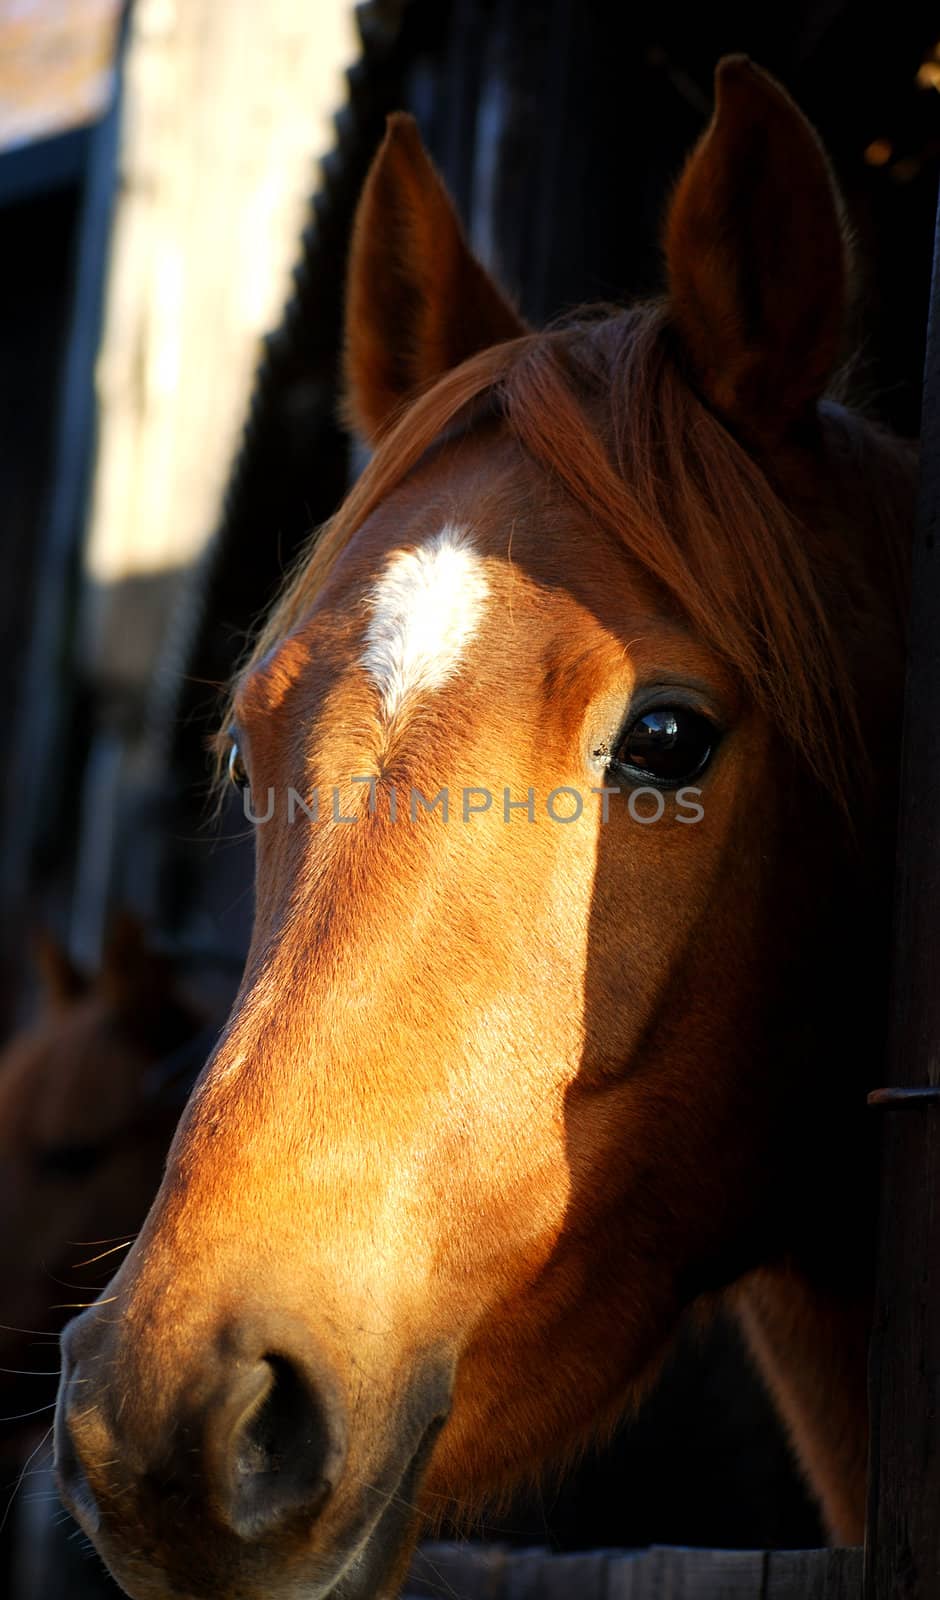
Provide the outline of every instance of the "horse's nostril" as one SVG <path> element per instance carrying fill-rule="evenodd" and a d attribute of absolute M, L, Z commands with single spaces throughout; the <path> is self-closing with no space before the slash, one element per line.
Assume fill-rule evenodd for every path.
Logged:
<path fill-rule="evenodd" d="M 264 1359 L 260 1366 L 270 1373 L 261 1402 L 252 1408 L 240 1435 L 236 1451 L 236 1470 L 243 1477 L 281 1473 L 296 1455 L 313 1456 L 319 1461 L 324 1453 L 324 1430 L 319 1406 L 312 1402 L 307 1387 L 291 1364 L 282 1357 L 271 1356 Z"/>
<path fill-rule="evenodd" d="M 309 1519 L 317 1515 L 331 1490 L 342 1456 L 341 1426 L 305 1370 L 282 1355 L 268 1355 L 242 1377 L 228 1412 L 232 1421 L 229 1439 L 227 1514 L 234 1531 L 246 1538 L 256 1537 L 297 1513 Z"/>
<path fill-rule="evenodd" d="M 74 1400 L 74 1390 L 77 1379 L 74 1371 L 67 1371 L 65 1364 L 60 1398 L 57 1404 L 54 1426 L 55 1473 L 61 1496 L 86 1532 L 93 1533 L 97 1530 L 99 1519 L 98 1507 L 81 1462 L 68 1416 Z"/>

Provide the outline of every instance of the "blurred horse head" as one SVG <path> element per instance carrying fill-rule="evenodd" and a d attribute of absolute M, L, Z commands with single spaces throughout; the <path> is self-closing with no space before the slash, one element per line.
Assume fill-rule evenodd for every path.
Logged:
<path fill-rule="evenodd" d="M 81 973 L 50 934 L 40 934 L 35 948 L 41 984 L 40 1012 L 34 1023 L 9 1041 L 0 1057 L 0 1276 L 3 1285 L 0 1357 L 3 1416 L 37 1409 L 55 1383 L 33 1381 L 26 1375 L 56 1366 L 55 1336 L 74 1311 L 97 1293 L 109 1270 L 113 1251 L 123 1247 L 138 1229 L 157 1190 L 181 1102 L 172 1092 L 168 1068 L 193 1041 L 197 1049 L 186 1083 L 193 1081 L 206 1022 L 194 1002 L 183 995 L 172 964 L 152 947 L 137 919 L 125 914 L 118 917 L 107 939 L 100 970 L 93 978 Z"/>

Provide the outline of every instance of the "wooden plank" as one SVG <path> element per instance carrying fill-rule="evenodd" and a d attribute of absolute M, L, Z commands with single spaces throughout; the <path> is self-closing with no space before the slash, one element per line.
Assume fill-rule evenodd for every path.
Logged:
<path fill-rule="evenodd" d="M 508 1552 L 502 1546 L 479 1546 L 457 1543 L 430 1542 L 421 1546 L 415 1557 L 409 1577 L 407 1600 L 433 1600 L 446 1596 L 450 1600 L 502 1600 Z M 538 1558 L 544 1558 L 545 1551 L 537 1551 Z"/>
<path fill-rule="evenodd" d="M 612 1555 L 609 1562 L 607 1596 L 607 1600 L 649 1600 L 648 1592 L 643 1589 L 645 1581 L 643 1570 L 645 1554 L 625 1553 L 621 1555 Z"/>
<path fill-rule="evenodd" d="M 115 219 L 98 374 L 100 409 L 99 441 L 85 560 L 88 587 L 80 625 L 84 672 L 129 696 L 145 689 L 184 575 L 211 535 L 244 417 L 262 336 L 276 325 L 286 294 L 319 157 L 332 144 L 332 115 L 345 94 L 341 69 L 355 49 L 352 8 L 303 0 L 187 0 L 184 5 L 137 0 L 131 13 L 120 159 L 120 197 Z M 258 537 L 277 540 L 278 528 L 259 525 Z"/>
<path fill-rule="evenodd" d="M 552 1559 L 545 1551 L 533 1550 L 514 1552 L 509 1558 L 506 1566 L 505 1585 L 500 1600 L 541 1600 L 541 1584 L 542 1576 L 548 1563 Z"/>
<path fill-rule="evenodd" d="M 570 1600 L 576 1596 L 580 1600 L 607 1600 L 610 1558 L 605 1551 L 557 1556 L 544 1564 L 539 1586 L 537 1590 L 538 1600 Z"/>
<path fill-rule="evenodd" d="M 940 1207 L 940 1106 L 929 1104 L 872 1111 L 885 1121 L 878 1273 L 870 1368 L 871 1436 L 865 1588 L 866 1600 L 933 1600 L 940 1590 Z M 940 986 L 937 969 L 940 946 L 940 277 L 940 219 L 938 215 L 924 392 L 921 493 L 915 542 L 896 891 L 895 966 L 888 1083 L 895 1086 L 934 1087 L 940 1084 Z"/>
<path fill-rule="evenodd" d="M 217 522 L 232 457 L 243 423 L 262 336 L 280 317 L 316 171 L 314 158 L 332 139 L 331 115 L 345 90 L 340 68 L 354 46 L 352 8 L 298 0 L 185 0 L 136 0 L 130 15 L 120 150 L 120 186 L 107 279 L 104 325 L 97 367 L 99 430 L 71 664 L 102 729 L 85 729 L 83 742 L 99 754 L 82 775 L 69 945 L 79 964 L 96 965 L 108 906 L 115 895 L 155 909 L 155 836 L 166 824 L 154 820 L 153 797 L 162 777 L 166 749 L 153 724 L 178 691 L 177 673 L 202 586 L 192 575 Z M 276 550 L 281 529 L 261 512 L 254 532 Z M 54 794 L 45 766 L 33 761 L 38 783 Z M 135 838 L 133 849 L 121 849 L 125 823 Z M 103 791 L 98 780 L 107 771 L 115 780 Z"/>
<path fill-rule="evenodd" d="M 668 1547 L 654 1547 L 647 1558 L 654 1576 L 649 1593 L 658 1600 L 683 1600 L 688 1597 L 698 1600 L 762 1600 L 764 1592 L 765 1555 L 759 1551 L 730 1551 Z"/>
<path fill-rule="evenodd" d="M 861 1600 L 863 1555 L 860 1548 L 800 1551 L 774 1551 L 768 1553 L 766 1585 L 763 1600 Z"/>
<path fill-rule="evenodd" d="M 661 1546 L 638 1552 L 606 1550 L 556 1556 L 540 1548 L 519 1550 L 473 1545 L 440 1544 L 424 1546 L 415 1559 L 405 1600 L 861 1600 L 862 1551 L 858 1549 L 795 1551 L 730 1551 Z"/>
<path fill-rule="evenodd" d="M 765 1557 L 762 1551 L 728 1551 L 698 1548 L 655 1546 L 648 1551 L 609 1557 L 606 1600 L 763 1600 Z"/>

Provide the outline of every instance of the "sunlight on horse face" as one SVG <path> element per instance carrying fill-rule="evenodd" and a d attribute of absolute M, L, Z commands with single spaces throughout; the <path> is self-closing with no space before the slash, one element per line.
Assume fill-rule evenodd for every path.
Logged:
<path fill-rule="evenodd" d="M 385 1483 L 391 1488 L 454 1404 L 425 1481 L 429 1505 L 493 1489 L 618 1405 L 662 1344 L 686 1291 L 676 1274 L 718 1243 L 727 1203 L 711 1194 L 711 1158 L 675 1220 L 652 1168 L 706 1139 L 716 1155 L 734 1078 L 693 1097 L 664 1117 L 674 1071 L 690 1074 L 700 1042 L 695 1012 L 669 1020 L 685 986 L 679 972 L 702 962 L 701 914 L 710 906 L 710 942 L 734 909 L 736 876 L 772 825 L 773 801 L 757 800 L 770 742 L 759 718 L 743 715 L 727 671 L 654 601 L 627 564 L 599 558 L 588 519 L 549 495 L 515 445 L 486 437 L 455 447 L 384 504 L 339 561 L 310 618 L 241 684 L 234 715 L 259 814 L 271 789 L 275 811 L 258 830 L 258 921 L 242 1001 L 182 1128 L 154 1226 L 174 1239 L 174 1272 L 142 1244 L 115 1378 L 123 1400 L 157 1434 L 176 1425 L 168 1407 L 202 1408 L 204 1368 L 228 1352 L 249 1370 L 261 1355 L 297 1364 L 344 1447 L 343 1484 L 320 1517 L 326 1548 L 353 1550 Z M 626 797 L 591 792 L 617 784 L 606 758 L 639 703 L 691 707 L 719 727 L 735 726 L 736 760 L 715 754 L 702 820 L 675 789 L 649 789 L 630 815 Z M 675 1033 L 671 1053 L 623 1078 L 652 1027 Z M 456 616 L 433 572 L 451 558 L 461 567 Z M 321 819 L 286 813 L 289 789 L 320 796 Z M 737 1058 L 747 1034 L 739 1017 L 710 1029 Z M 684 1230 L 687 1264 L 663 1247 L 663 1228 Z M 489 791 L 493 806 L 463 819 L 463 796 Z M 441 488 L 460 540 L 441 540 Z M 450 813 L 415 806 L 445 790 Z M 332 821 L 333 786 L 351 823 Z M 617 1348 L 594 1360 L 615 1326 Z M 741 1158 L 728 1141 L 725 1172 Z"/>
<path fill-rule="evenodd" d="M 182 1119 L 159 1197 L 138 1242 L 100 1303 L 69 1330 L 58 1434 L 59 1475 L 70 1504 L 131 1595 L 370 1597 L 394 1592 L 423 1515 L 474 1504 L 569 1450 L 622 1409 L 647 1380 L 684 1306 L 757 1264 L 774 1223 L 776 1081 L 754 1071 L 829 842 L 791 846 L 830 807 L 729 655 L 745 660 L 755 617 L 738 624 L 718 549 L 702 564 L 693 527 L 658 528 L 659 554 L 591 510 L 595 467 L 577 495 L 523 441 L 542 388 L 511 425 L 496 407 L 448 411 L 406 460 L 449 370 L 474 375 L 473 356 L 525 332 L 469 253 L 409 123 L 397 122 L 377 160 L 359 212 L 350 279 L 350 403 L 360 428 L 377 436 L 413 390 L 429 391 L 383 443 L 315 584 L 289 595 L 235 692 L 230 732 L 257 814 L 257 914 L 245 979 L 226 1033 Z M 674 203 L 708 218 L 695 163 L 710 173 L 719 146 L 763 118 L 773 160 L 806 162 L 822 220 L 810 235 L 842 256 L 834 203 L 820 152 L 782 92 L 751 68 L 726 68 L 725 101 Z M 814 408 L 835 342 L 822 305 L 808 348 L 775 338 L 774 358 L 807 370 L 755 376 L 750 355 L 740 365 L 741 433 L 810 482 L 815 448 L 784 439 Z M 749 603 L 771 614 L 790 575 L 784 554 L 770 555 L 732 503 L 720 508 L 753 566 Z M 712 451 L 731 453 L 736 493 L 777 504 L 758 472 L 678 376 L 668 379 Z M 584 330 L 523 344 L 544 379 L 598 347 Z M 728 654 L 678 601 L 689 540 L 688 586 L 726 606 Z M 810 628 L 773 669 L 798 698 Z M 799 302 L 832 291 L 816 260 L 795 260 Z M 677 244 L 670 259 L 676 324 L 694 267 Z M 722 413 L 734 412 L 733 350 L 721 356 Z M 584 392 L 582 416 L 604 433 L 604 395 Z M 413 294 L 396 307 L 390 285 L 410 277 Z"/>

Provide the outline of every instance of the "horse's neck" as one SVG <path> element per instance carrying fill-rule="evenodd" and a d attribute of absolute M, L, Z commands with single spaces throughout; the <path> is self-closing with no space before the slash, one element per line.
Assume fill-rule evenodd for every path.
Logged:
<path fill-rule="evenodd" d="M 869 1296 L 820 1290 L 794 1269 L 763 1269 L 742 1280 L 733 1292 L 733 1301 L 746 1338 L 789 1433 L 799 1461 L 819 1501 L 830 1534 L 837 1544 L 861 1544 L 864 1531 L 868 1434 L 867 1399 L 867 1353 L 870 1324 Z"/>

